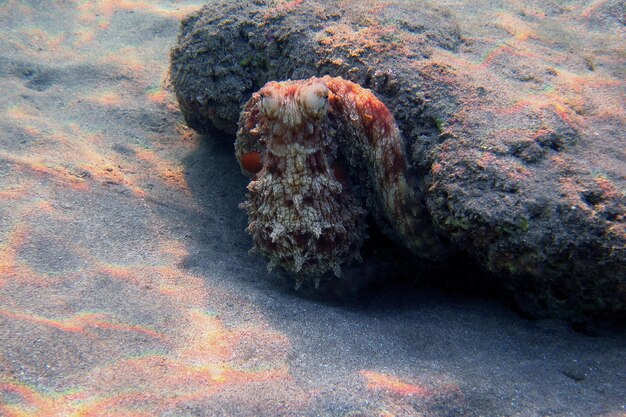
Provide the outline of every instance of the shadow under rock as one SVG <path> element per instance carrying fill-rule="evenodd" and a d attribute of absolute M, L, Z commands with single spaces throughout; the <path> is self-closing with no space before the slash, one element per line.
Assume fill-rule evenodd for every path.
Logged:
<path fill-rule="evenodd" d="M 202 213 L 191 228 L 191 245 L 188 256 L 182 263 L 182 267 L 196 270 L 208 279 L 210 275 L 224 277 L 237 285 L 251 286 L 279 297 L 302 298 L 318 303 L 357 311 L 385 309 L 401 309 L 418 304 L 427 299 L 498 299 L 503 300 L 501 289 L 491 280 L 469 259 L 460 255 L 442 265 L 421 264 L 404 248 L 382 233 L 369 220 L 368 237 L 361 252 L 363 261 L 344 266 L 341 279 L 325 279 L 316 290 L 313 285 L 304 285 L 295 291 L 293 278 L 278 268 L 269 273 L 266 268 L 267 260 L 261 256 L 247 253 L 252 246 L 252 240 L 246 232 L 247 218 L 245 211 L 237 208 L 245 199 L 247 179 L 242 173 L 234 155 L 233 138 L 226 135 L 201 136 L 198 148 L 184 159 L 186 180 Z"/>
<path fill-rule="evenodd" d="M 232 137 L 201 136 L 198 147 L 183 160 L 186 180 L 194 198 L 200 209 L 199 214 L 190 230 L 191 238 L 189 254 L 181 266 L 188 269 L 213 270 L 217 266 L 222 265 L 225 271 L 230 271 L 229 275 L 244 268 L 258 268 L 263 271 L 265 267 L 261 259 L 249 256 L 248 251 L 252 244 L 245 230 L 247 223 L 246 215 L 238 206 L 245 198 L 247 180 L 242 174 L 235 158 Z"/>

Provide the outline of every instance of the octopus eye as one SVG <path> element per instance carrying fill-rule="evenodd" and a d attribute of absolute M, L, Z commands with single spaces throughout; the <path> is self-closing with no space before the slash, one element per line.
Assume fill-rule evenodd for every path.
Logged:
<path fill-rule="evenodd" d="M 313 115 L 319 117 L 327 113 L 328 105 L 328 95 L 329 91 L 325 84 L 318 82 L 319 83 L 312 84 L 303 88 L 300 98 L 302 104 L 307 111 Z"/>
<path fill-rule="evenodd" d="M 260 105 L 260 112 L 266 116 L 275 117 L 277 114 L 280 106 L 280 102 L 277 96 L 269 92 L 262 92 L 259 94 L 261 98 Z"/>

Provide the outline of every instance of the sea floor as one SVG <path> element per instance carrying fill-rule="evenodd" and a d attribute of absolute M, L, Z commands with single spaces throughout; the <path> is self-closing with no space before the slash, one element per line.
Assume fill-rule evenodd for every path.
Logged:
<path fill-rule="evenodd" d="M 626 416 L 626 334 L 618 329 L 591 336 L 576 332 L 564 321 L 526 319 L 495 300 L 397 284 L 343 302 L 305 296 L 266 270 L 264 259 L 247 254 L 252 242 L 245 231 L 247 217 L 237 205 L 244 200 L 246 180 L 235 161 L 231 137 L 199 137 L 186 128 L 167 85 L 168 53 L 175 43 L 180 19 L 202 5 L 193 1 L 32 1 L 0 0 L 0 270 L 0 416 L 605 416 Z"/>

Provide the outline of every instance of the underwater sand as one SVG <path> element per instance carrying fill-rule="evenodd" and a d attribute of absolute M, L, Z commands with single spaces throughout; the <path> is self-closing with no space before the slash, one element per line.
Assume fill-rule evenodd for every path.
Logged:
<path fill-rule="evenodd" d="M 176 40 L 179 19 L 201 6 L 201 2 L 121 0 L 71 1 L 0 1 L 0 276 L 0 416 L 362 416 L 626 416 L 626 333 L 613 330 L 594 337 L 575 332 L 567 323 L 556 320 L 527 320 L 494 300 L 397 285 L 345 302 L 325 302 L 302 295 L 265 270 L 265 260 L 247 254 L 252 242 L 244 230 L 247 217 L 237 206 L 244 199 L 246 180 L 240 173 L 229 138 L 198 137 L 185 127 L 167 83 L 168 52 Z M 603 2 L 588 2 L 590 10 Z"/>

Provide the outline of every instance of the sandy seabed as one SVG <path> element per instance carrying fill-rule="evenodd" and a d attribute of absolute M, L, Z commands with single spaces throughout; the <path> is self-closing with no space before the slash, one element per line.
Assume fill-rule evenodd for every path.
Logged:
<path fill-rule="evenodd" d="M 168 54 L 176 39 L 180 18 L 202 6 L 199 2 L 106 0 L 86 1 L 0 1 L 0 295 L 0 416 L 248 416 L 303 415 L 372 416 L 625 416 L 626 336 L 618 331 L 593 337 L 574 332 L 566 323 L 554 320 L 527 320 L 494 301 L 395 287 L 347 303 L 324 303 L 298 294 L 265 271 L 265 260 L 250 255 L 245 215 L 236 205 L 244 199 L 246 180 L 241 174 L 228 139 L 199 137 L 185 127 L 167 83 Z"/>

